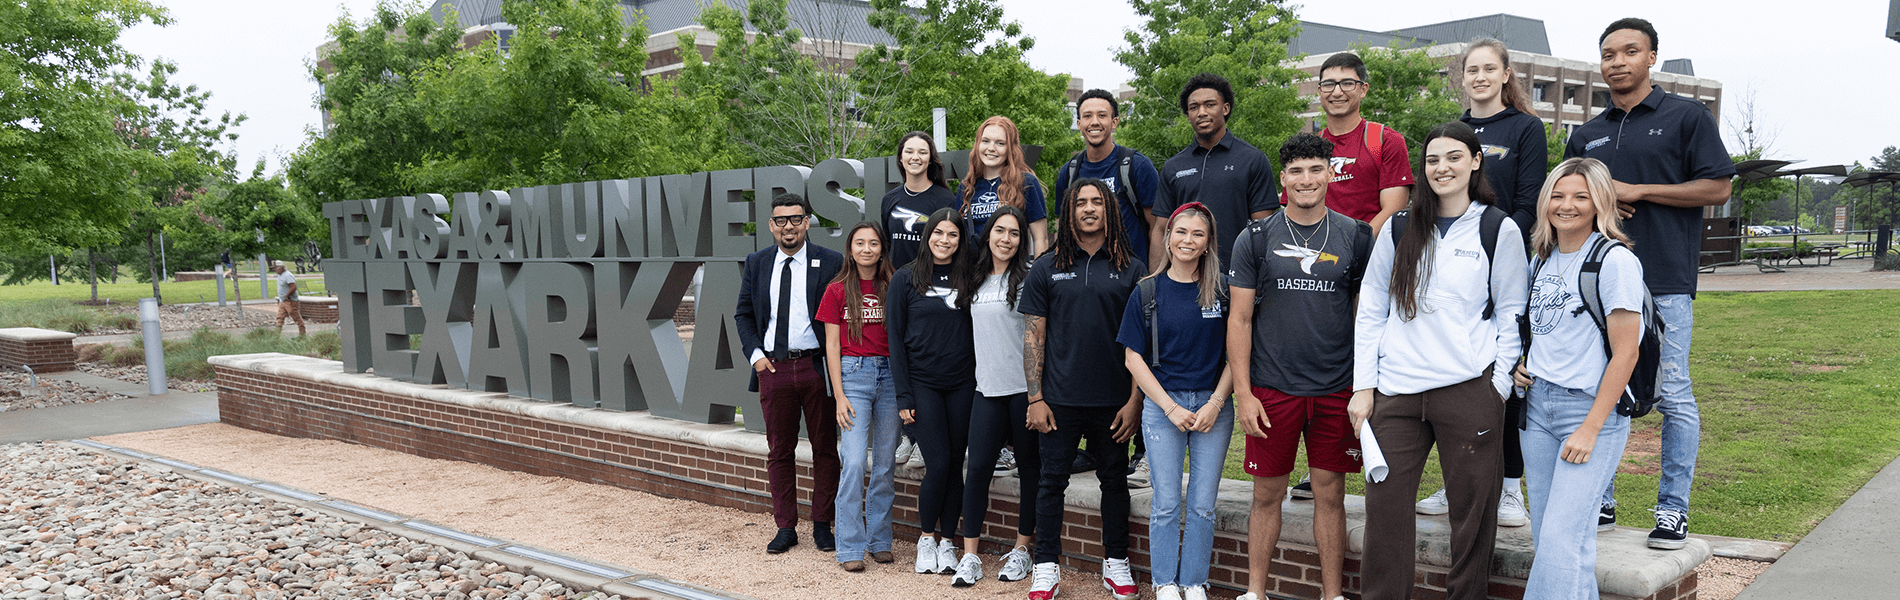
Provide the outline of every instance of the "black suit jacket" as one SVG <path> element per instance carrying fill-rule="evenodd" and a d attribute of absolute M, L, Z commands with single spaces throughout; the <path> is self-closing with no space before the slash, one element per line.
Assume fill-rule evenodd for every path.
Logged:
<path fill-rule="evenodd" d="M 772 270 L 783 255 L 775 244 L 747 255 L 743 270 L 742 284 L 734 317 L 737 326 L 743 354 L 749 359 L 753 352 L 762 348 L 765 333 L 775 310 L 771 295 Z M 808 318 L 814 318 L 826 287 L 842 268 L 843 258 L 840 253 L 814 244 L 807 240 L 806 283 Z M 826 340 L 822 327 L 813 322 L 821 351 Z M 749 388 L 754 393 L 758 389 L 756 371 L 752 371 Z"/>

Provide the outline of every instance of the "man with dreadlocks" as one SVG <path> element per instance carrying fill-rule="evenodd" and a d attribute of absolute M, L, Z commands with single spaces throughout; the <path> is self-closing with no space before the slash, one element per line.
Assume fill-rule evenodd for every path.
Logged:
<path fill-rule="evenodd" d="M 1129 600 L 1139 595 L 1128 564 L 1130 497 L 1126 472 L 1129 439 L 1138 432 L 1142 398 L 1123 365 L 1124 356 L 1115 339 L 1121 315 L 1138 280 L 1147 272 L 1143 261 L 1135 257 L 1120 221 L 1113 190 L 1100 178 L 1082 178 L 1067 190 L 1054 247 L 1037 259 L 1027 275 L 1017 310 L 1025 315 L 1024 366 L 1028 393 L 1027 425 L 1040 433 L 1042 470 L 1037 497 L 1036 554 L 1030 600 L 1047 600 L 1055 596 L 1059 585 L 1064 499 L 1078 442 L 1085 439 L 1106 463 L 1096 470 L 1101 490 L 1102 546 L 1105 551 L 1102 583 L 1117 600 Z"/>

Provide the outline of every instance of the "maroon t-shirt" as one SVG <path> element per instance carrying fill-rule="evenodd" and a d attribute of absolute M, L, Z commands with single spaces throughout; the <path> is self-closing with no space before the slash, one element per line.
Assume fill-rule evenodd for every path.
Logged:
<path fill-rule="evenodd" d="M 1414 180 L 1407 147 L 1403 136 L 1389 127 L 1384 128 L 1379 156 L 1374 156 L 1364 142 L 1368 120 L 1362 120 L 1358 127 L 1343 136 L 1335 136 L 1328 130 L 1322 129 L 1320 135 L 1335 145 L 1332 164 L 1335 175 L 1326 192 L 1326 207 L 1355 219 L 1368 222 L 1380 212 L 1379 193 L 1386 188 L 1412 185 Z"/>
<path fill-rule="evenodd" d="M 884 308 L 882 299 L 876 294 L 873 281 L 860 281 L 864 315 L 861 338 L 854 339 L 846 313 L 848 306 L 844 293 L 843 282 L 835 282 L 828 285 L 818 307 L 816 321 L 838 325 L 840 329 L 841 351 L 842 356 L 889 356 L 889 343 L 884 324 Z"/>

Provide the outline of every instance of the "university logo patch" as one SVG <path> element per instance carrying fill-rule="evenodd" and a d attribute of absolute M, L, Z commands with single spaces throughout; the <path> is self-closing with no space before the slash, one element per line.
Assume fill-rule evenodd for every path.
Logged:
<path fill-rule="evenodd" d="M 1609 136 L 1605 136 L 1598 139 L 1592 140 L 1585 145 L 1585 151 L 1588 152 L 1608 143 L 1610 140 Z"/>

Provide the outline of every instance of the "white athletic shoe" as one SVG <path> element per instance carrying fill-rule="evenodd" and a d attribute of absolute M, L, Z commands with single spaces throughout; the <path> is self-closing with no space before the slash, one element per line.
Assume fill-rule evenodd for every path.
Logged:
<path fill-rule="evenodd" d="M 1502 493 L 1497 518 L 1497 525 L 1507 527 L 1521 527 L 1529 524 L 1529 518 L 1526 508 L 1522 490 L 1516 486 L 1507 486 Z"/>
<path fill-rule="evenodd" d="M 1263 600 L 1259 595 L 1249 592 L 1250 593 L 1245 593 L 1235 598 L 1235 600 Z"/>
<path fill-rule="evenodd" d="M 900 442 L 896 449 L 894 457 L 894 464 L 898 465 L 902 465 L 908 462 L 911 458 L 916 450 L 915 446 L 908 437 L 900 436 Z"/>
<path fill-rule="evenodd" d="M 1189 586 L 1184 589 L 1184 600 L 1208 600 L 1208 598 L 1205 586 Z"/>
<path fill-rule="evenodd" d="M 965 553 L 956 568 L 952 581 L 952 587 L 968 587 L 972 586 L 983 578 L 982 563 L 977 554 Z"/>
<path fill-rule="evenodd" d="M 922 535 L 917 542 L 917 552 L 914 571 L 919 574 L 934 574 L 939 571 L 937 545 L 935 538 L 929 535 Z"/>
<path fill-rule="evenodd" d="M 1127 477 L 1128 487 L 1132 489 L 1142 489 L 1151 487 L 1151 474 L 1147 458 L 1145 456 L 1136 462 L 1132 471 Z"/>
<path fill-rule="evenodd" d="M 1117 600 L 1134 600 L 1140 596 L 1139 589 L 1132 576 L 1127 559 L 1105 559 L 1103 562 L 1102 585 Z"/>
<path fill-rule="evenodd" d="M 1059 593 L 1061 573 L 1060 566 L 1054 562 L 1047 562 L 1034 564 L 1032 585 L 1027 600 L 1053 600 Z"/>
<path fill-rule="evenodd" d="M 1159 585 L 1154 587 L 1154 596 L 1155 600 L 1183 600 L 1180 586 L 1171 584 Z"/>
<path fill-rule="evenodd" d="M 954 574 L 957 570 L 958 560 L 956 547 L 950 538 L 940 539 L 937 549 L 937 564 L 939 574 L 948 575 Z"/>
<path fill-rule="evenodd" d="M 999 571 L 998 576 L 999 581 L 1008 582 L 1020 581 L 1029 577 L 1034 568 L 1033 559 L 1027 548 L 1023 546 L 1018 546 L 1003 557 L 1003 565 Z"/>
<path fill-rule="evenodd" d="M 1449 507 L 1445 490 L 1441 488 L 1433 494 L 1425 499 L 1420 501 L 1416 504 L 1415 509 L 1418 514 L 1431 515 L 1443 515 L 1449 513 Z"/>
<path fill-rule="evenodd" d="M 1013 452 L 1010 448 L 1006 447 L 1001 449 L 999 457 L 993 470 L 993 477 L 1001 477 L 1014 474 L 1017 468 L 1015 458 Z"/>

